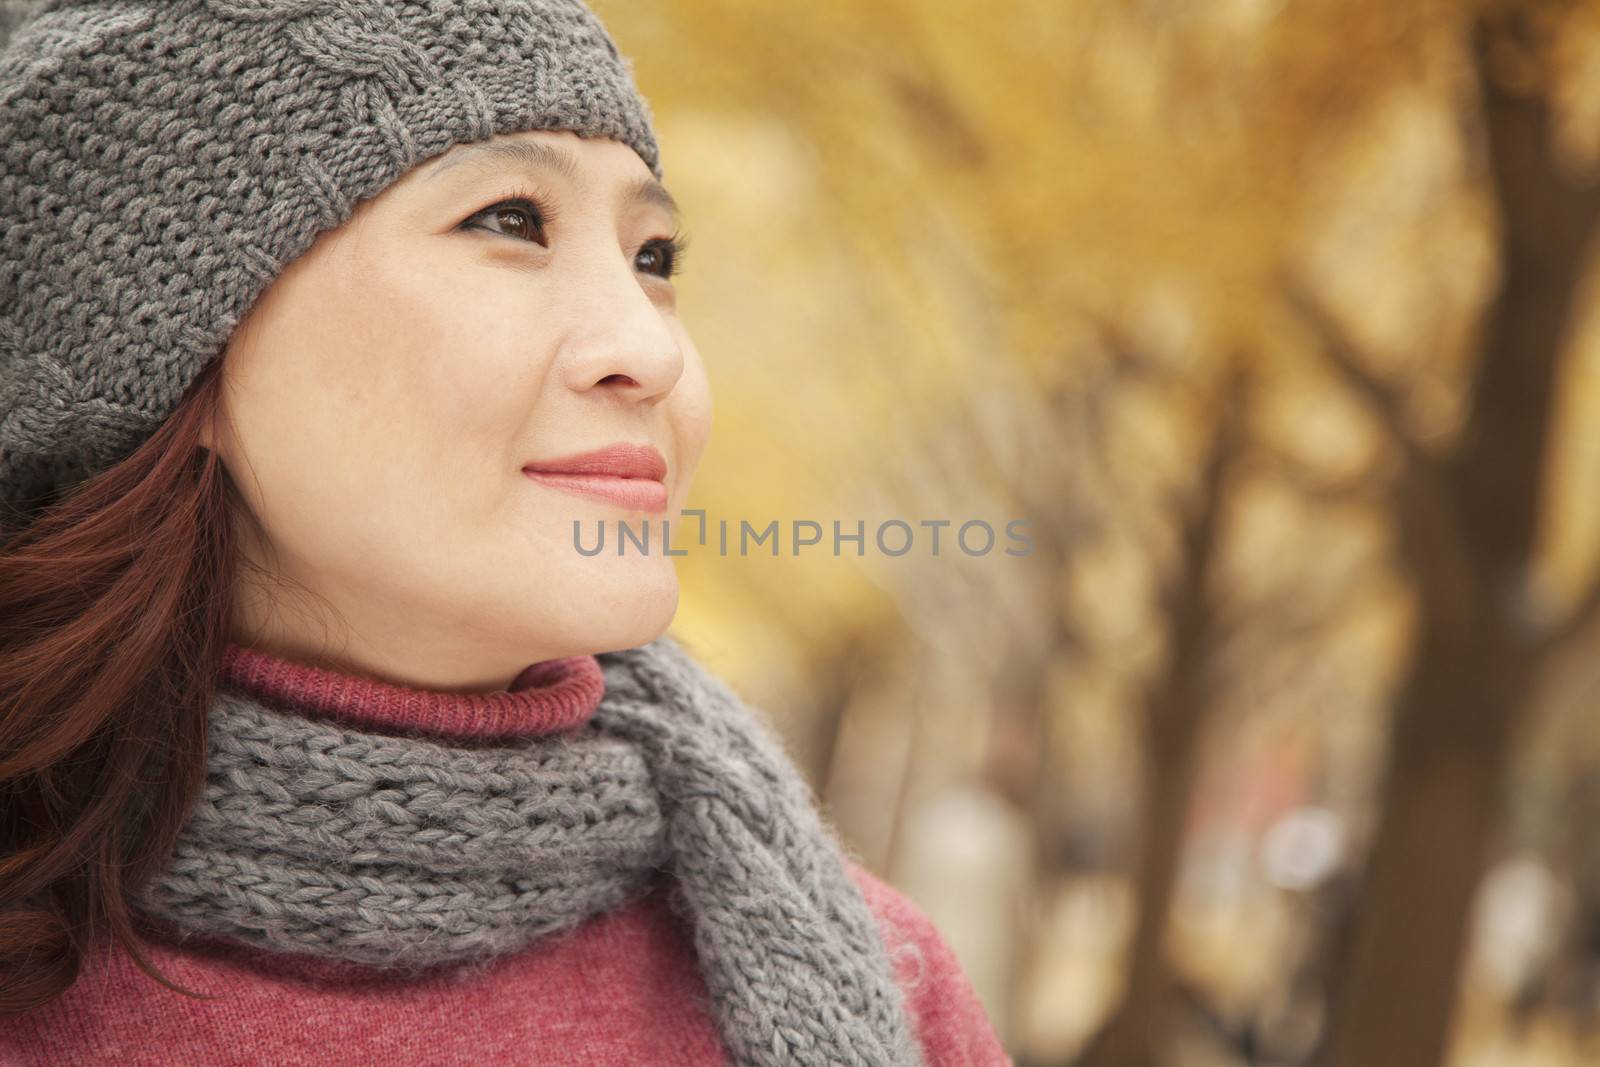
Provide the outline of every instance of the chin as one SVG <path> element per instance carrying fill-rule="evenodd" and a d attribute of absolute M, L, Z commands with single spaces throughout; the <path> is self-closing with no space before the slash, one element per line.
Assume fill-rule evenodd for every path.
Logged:
<path fill-rule="evenodd" d="M 587 579 L 584 594 L 572 599 L 581 615 L 573 620 L 572 633 L 580 635 L 584 647 L 596 652 L 638 647 L 655 639 L 667 631 L 676 613 L 679 597 L 679 582 L 671 560 L 662 558 L 625 560 L 614 559 Z"/>

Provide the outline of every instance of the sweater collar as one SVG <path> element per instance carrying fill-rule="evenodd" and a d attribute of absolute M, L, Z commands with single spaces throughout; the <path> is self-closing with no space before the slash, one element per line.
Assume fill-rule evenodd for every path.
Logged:
<path fill-rule="evenodd" d="M 594 714 L 604 694 L 604 676 L 594 655 L 581 655 L 535 662 L 522 671 L 507 690 L 481 694 L 435 691 L 404 686 L 289 659 L 228 641 L 218 683 L 275 703 L 308 716 L 335 720 L 359 729 L 381 733 L 422 735 L 441 740 L 478 741 L 547 734 L 581 726 Z"/>

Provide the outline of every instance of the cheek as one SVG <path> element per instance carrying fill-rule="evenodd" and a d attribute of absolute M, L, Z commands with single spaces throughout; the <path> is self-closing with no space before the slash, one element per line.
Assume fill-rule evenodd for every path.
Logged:
<path fill-rule="evenodd" d="M 495 290 L 493 283 L 476 285 L 415 260 L 415 266 L 366 271 L 328 311 L 329 321 L 341 336 L 325 339 L 351 402 L 371 409 L 371 422 L 405 430 L 418 452 L 434 452 L 478 438 L 478 431 L 504 433 L 506 418 L 519 418 L 518 399 L 535 368 L 529 325 L 538 318 L 516 304 L 528 296 Z"/>
<path fill-rule="evenodd" d="M 239 361 L 246 448 L 269 467 L 275 494 L 315 513 L 356 503 L 371 522 L 388 521 L 394 512 L 410 513 L 418 500 L 456 500 L 467 507 L 508 470 L 510 447 L 526 418 L 528 387 L 536 369 L 527 317 L 506 305 L 517 296 L 447 280 L 443 270 L 374 268 L 342 263 L 339 268 L 305 273 L 275 293 Z"/>
<path fill-rule="evenodd" d="M 707 444 L 712 426 L 712 400 L 708 380 L 698 359 L 690 359 L 671 397 L 671 422 L 680 469 L 679 486 L 684 488 L 692 477 Z"/>

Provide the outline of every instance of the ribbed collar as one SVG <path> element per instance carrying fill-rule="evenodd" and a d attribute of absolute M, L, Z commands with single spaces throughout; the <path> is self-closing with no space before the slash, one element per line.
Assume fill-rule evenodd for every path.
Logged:
<path fill-rule="evenodd" d="M 418 734 L 444 740 L 477 741 L 552 733 L 582 725 L 592 716 L 604 695 L 604 676 L 594 655 L 581 655 L 535 662 L 520 673 L 508 690 L 481 694 L 441 692 L 399 685 L 300 662 L 228 642 L 218 682 L 309 716 L 332 719 L 374 732 Z"/>

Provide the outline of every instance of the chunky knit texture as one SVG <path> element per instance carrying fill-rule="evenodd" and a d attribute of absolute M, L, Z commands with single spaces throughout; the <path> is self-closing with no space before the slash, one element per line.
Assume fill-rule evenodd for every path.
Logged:
<path fill-rule="evenodd" d="M 768 724 L 666 636 L 643 647 L 598 656 L 607 683 L 601 704 L 582 728 L 497 747 L 464 747 L 370 733 L 273 709 L 243 694 L 219 690 L 210 721 L 211 754 L 207 785 L 165 870 L 138 893 L 140 910 L 173 926 L 250 945 L 416 973 L 435 965 L 492 960 L 646 893 L 658 872 L 670 873 L 673 906 L 688 922 L 722 1037 L 737 1064 L 920 1064 L 923 1060 L 877 926 L 814 799 Z"/>
<path fill-rule="evenodd" d="M 463 142 L 529 129 L 570 130 L 582 136 L 611 137 L 633 148 L 657 177 L 663 176 L 649 108 L 634 86 L 632 70 L 595 14 L 578 0 L 44 0 L 33 17 L 20 22 L 0 58 L 0 543 L 27 523 L 54 495 L 124 459 L 153 434 L 269 283 L 316 238 L 420 162 Z"/>
<path fill-rule="evenodd" d="M 254 948 L 222 936 L 179 931 L 152 917 L 139 916 L 144 952 L 164 975 L 207 999 L 186 997 L 157 985 L 113 940 L 103 935 L 90 946 L 79 980 L 63 995 L 36 1011 L 0 1020 L 0 1067 L 171 1067 L 176 1064 L 226 1067 L 369 1067 L 376 1062 L 451 1067 L 636 1067 L 640 1064 L 725 1067 L 731 1062 L 717 1027 L 687 920 L 671 906 L 671 871 L 662 870 L 646 893 L 574 927 L 478 965 L 443 965 L 418 975 L 296 952 Z M 932 921 L 909 899 L 853 862 L 848 867 L 875 917 L 929 1067 L 1009 1067 L 1010 1062 L 967 976 Z M 417 723 L 385 715 L 415 712 L 416 702 L 396 703 L 363 679 L 250 649 L 253 666 L 245 678 L 225 669 L 221 683 L 313 719 L 367 724 L 376 732 L 411 734 Z M 426 733 L 459 746 L 480 743 L 459 728 L 471 722 L 471 694 L 413 690 L 427 703 Z M 574 721 L 531 728 L 526 739 L 585 723 L 600 701 L 598 693 Z M 563 683 L 556 678 L 517 693 L 536 705 Z M 315 703 L 296 702 L 311 691 L 320 694 Z"/>

